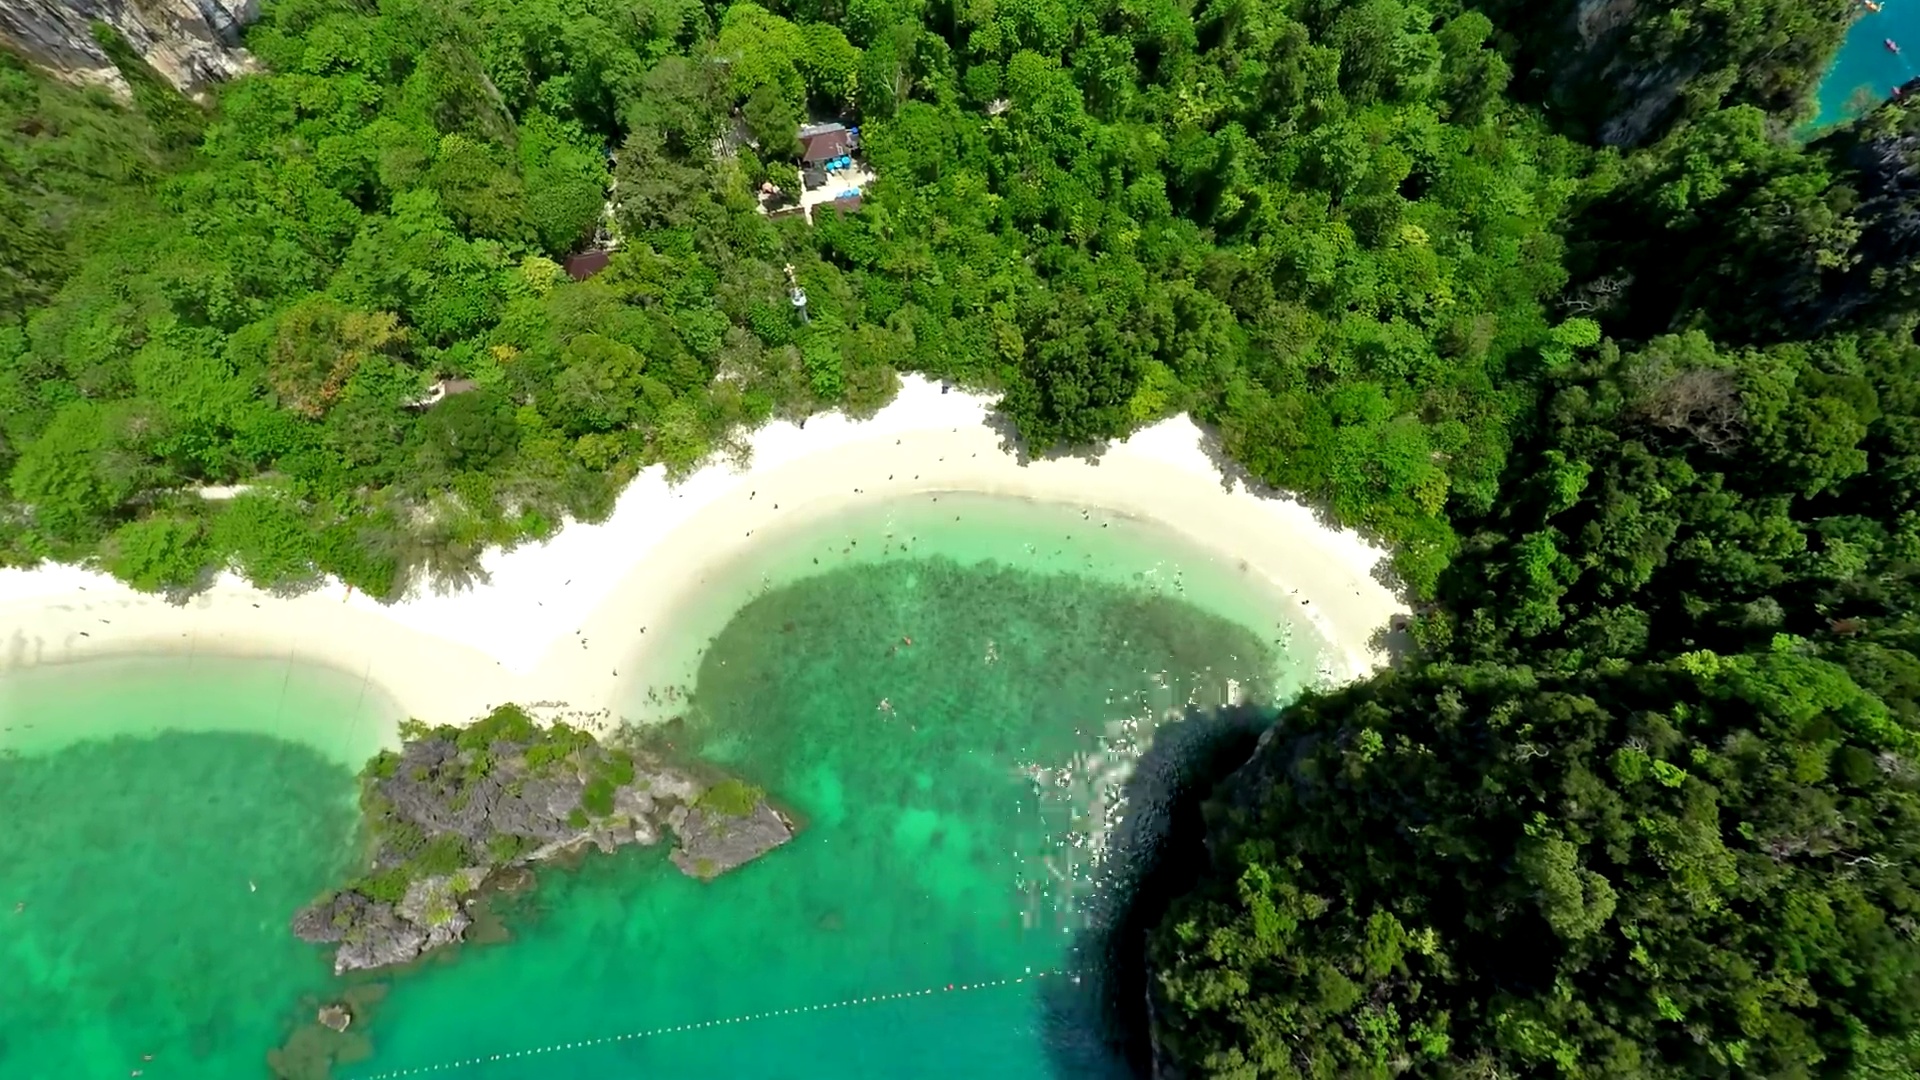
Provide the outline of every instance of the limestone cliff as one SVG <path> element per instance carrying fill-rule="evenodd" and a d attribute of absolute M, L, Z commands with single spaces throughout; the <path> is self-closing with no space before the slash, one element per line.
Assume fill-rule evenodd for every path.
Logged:
<path fill-rule="evenodd" d="M 156 71 L 184 93 L 197 96 L 212 84 L 254 69 L 255 61 L 239 44 L 241 28 L 258 17 L 258 0 L 0 0 L 0 45 L 69 81 L 104 85 L 123 97 L 130 92 L 124 79 L 94 37 L 91 28 L 96 21 L 113 26 Z"/>
<path fill-rule="evenodd" d="M 1726 105 L 1752 105 L 1778 117 L 1789 126 L 1806 115 L 1814 86 L 1830 66 L 1850 22 L 1862 10 L 1856 0 L 1748 0 L 1732 5 L 1700 0 L 1482 0 L 1474 5 L 1490 17 L 1514 51 L 1520 98 L 1541 100 L 1578 137 L 1608 145 L 1633 148 L 1658 139 L 1676 123 Z"/>

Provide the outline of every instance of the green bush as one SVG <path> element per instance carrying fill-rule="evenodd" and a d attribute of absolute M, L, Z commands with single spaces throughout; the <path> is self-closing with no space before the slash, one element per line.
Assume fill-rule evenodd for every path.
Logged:
<path fill-rule="evenodd" d="M 350 888 L 377 902 L 396 903 L 403 898 L 413 877 L 408 865 L 394 867 L 365 876 L 354 883 Z"/>
<path fill-rule="evenodd" d="M 416 875 L 422 877 L 449 874 L 475 862 L 462 838 L 453 834 L 442 834 L 432 838 L 410 864 Z"/>
<path fill-rule="evenodd" d="M 534 741 L 540 737 L 540 729 L 527 712 L 515 704 L 509 703 L 496 708 L 484 718 L 459 731 L 455 739 L 456 745 L 464 751 L 483 751 L 496 741 L 523 743 Z"/>
<path fill-rule="evenodd" d="M 420 828 L 411 822 L 389 818 L 376 823 L 374 827 L 379 840 L 387 849 L 407 858 L 412 858 L 423 850 L 427 844 L 426 836 Z"/>
<path fill-rule="evenodd" d="M 495 864 L 504 864 L 513 862 L 531 848 L 531 842 L 525 838 L 508 833 L 498 833 L 487 839 L 487 851 L 488 861 Z"/>
<path fill-rule="evenodd" d="M 377 781 L 387 779 L 394 775 L 401 758 L 399 753 L 389 750 L 381 750 L 363 768 L 361 775 L 363 780 Z"/>
<path fill-rule="evenodd" d="M 614 784 L 603 776 L 597 776 L 588 783 L 581 796 L 581 806 L 588 813 L 598 818 L 611 814 L 614 808 Z"/>
<path fill-rule="evenodd" d="M 728 778 L 710 787 L 696 800 L 696 806 L 701 809 L 731 817 L 749 817 L 764 795 L 764 791 L 735 778 Z"/>
<path fill-rule="evenodd" d="M 630 753 L 622 750 L 617 750 L 609 753 L 602 766 L 602 774 L 613 786 L 618 787 L 630 784 L 634 781 L 636 768 L 634 760 Z"/>

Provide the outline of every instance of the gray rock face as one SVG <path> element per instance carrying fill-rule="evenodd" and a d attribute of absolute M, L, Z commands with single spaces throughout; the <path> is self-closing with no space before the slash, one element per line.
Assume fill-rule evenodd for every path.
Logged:
<path fill-rule="evenodd" d="M 383 902 L 350 888 L 330 895 L 294 915 L 292 930 L 302 940 L 336 945 L 335 972 L 383 967 L 411 961 L 426 952 L 462 940 L 472 920 L 465 910 L 470 896 L 500 873 L 590 845 L 608 853 L 628 844 L 656 845 L 669 828 L 680 843 L 670 858 L 684 873 L 707 880 L 743 864 L 792 839 L 792 825 L 762 799 L 744 818 L 697 806 L 708 785 L 690 774 L 642 754 L 632 755 L 632 779 L 611 789 L 610 812 L 590 814 L 585 804 L 592 777 L 611 776 L 617 757 L 594 744 L 556 756 L 552 746 L 495 741 L 483 752 L 462 748 L 444 732 L 407 742 L 396 758 L 384 759 L 368 803 L 375 839 L 369 869 L 404 881 L 405 893 L 397 903 Z M 414 876 L 422 851 L 456 837 L 469 858 L 489 860 L 450 874 Z"/>
<path fill-rule="evenodd" d="M 357 892 L 343 891 L 300 911 L 293 920 L 293 931 L 303 940 L 319 943 L 339 943 L 334 966 L 336 974 L 409 962 L 427 949 L 428 930 L 402 918 L 392 905 L 374 901 Z"/>
<path fill-rule="evenodd" d="M 794 835 L 788 822 L 764 801 L 759 801 L 748 817 L 735 817 L 695 807 L 676 809 L 667 820 L 681 843 L 671 855 L 671 860 L 683 873 L 706 880 L 736 868 L 787 842 Z"/>
<path fill-rule="evenodd" d="M 256 69 L 256 62 L 239 44 L 241 28 L 258 18 L 258 0 L 0 0 L 0 42 L 55 74 L 74 82 L 105 85 L 121 96 L 129 94 L 127 84 L 91 34 L 91 23 L 103 22 L 112 26 L 166 79 L 186 94 L 198 95 L 210 85 Z"/>

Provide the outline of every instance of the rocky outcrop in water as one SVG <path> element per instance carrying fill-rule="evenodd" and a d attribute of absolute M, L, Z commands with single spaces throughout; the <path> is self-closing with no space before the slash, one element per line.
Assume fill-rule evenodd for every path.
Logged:
<path fill-rule="evenodd" d="M 92 32 L 93 23 L 104 23 L 116 30 L 159 74 L 184 93 L 196 96 L 210 85 L 256 69 L 255 60 L 239 45 L 241 29 L 258 17 L 258 0 L 0 0 L 0 43 L 70 82 L 102 84 L 124 97 L 130 92 L 124 79 Z"/>
<path fill-rule="evenodd" d="M 698 807 L 676 807 L 668 816 L 668 824 L 680 841 L 679 847 L 669 857 L 683 873 L 706 880 L 741 866 L 790 838 L 791 830 L 785 819 L 763 801 L 756 801 L 750 813 L 739 815 Z"/>
<path fill-rule="evenodd" d="M 413 729 L 398 752 L 383 752 L 362 773 L 362 800 L 371 846 L 365 873 L 346 887 L 323 897 L 294 915 L 291 929 L 302 940 L 334 945 L 336 973 L 407 963 L 428 952 L 462 940 L 472 921 L 468 907 L 501 873 L 590 846 L 609 853 L 627 844 L 654 845 L 669 833 L 679 842 L 670 859 L 686 874 L 708 881 L 791 840 L 794 828 L 757 790 L 736 779 L 711 780 L 638 749 L 603 746 L 591 736 L 562 724 L 540 729 L 518 707 L 506 706 L 469 728 Z"/>

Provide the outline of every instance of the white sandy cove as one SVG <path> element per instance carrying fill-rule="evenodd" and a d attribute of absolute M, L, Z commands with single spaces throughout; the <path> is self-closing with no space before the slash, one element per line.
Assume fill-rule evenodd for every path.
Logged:
<path fill-rule="evenodd" d="M 1144 429 L 1094 463 L 1075 458 L 1017 463 L 988 422 L 992 400 L 908 376 L 896 400 L 869 421 L 818 415 L 804 426 L 775 422 L 751 435 L 751 465 L 744 473 L 715 463 L 671 486 L 659 466 L 645 471 L 622 495 L 606 523 L 568 525 L 547 543 L 485 556 L 489 583 L 464 592 L 382 605 L 335 583 L 290 600 L 266 595 L 229 576 L 182 608 L 125 587 L 104 574 L 70 566 L 0 571 L 0 668 L 160 651 L 281 657 L 321 663 L 371 680 L 411 716 L 433 723 L 464 721 L 501 702 L 565 704 L 569 712 L 614 708 L 628 687 L 616 671 L 640 652 L 642 626 L 659 635 L 672 611 L 704 577 L 756 542 L 748 534 L 796 513 L 811 517 L 865 501 L 924 491 L 966 491 L 1071 503 L 1158 520 L 1308 600 L 1302 611 L 1334 647 L 1335 678 L 1362 674 L 1381 660 L 1369 642 L 1402 606 L 1370 573 L 1385 554 L 1349 531 L 1330 529 L 1299 503 L 1228 488 L 1203 449 L 1200 430 L 1184 416 Z"/>

